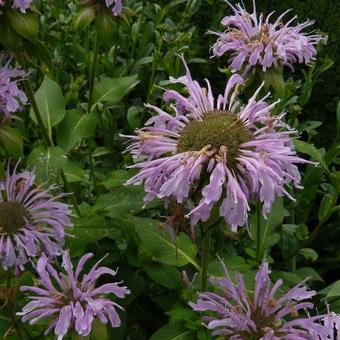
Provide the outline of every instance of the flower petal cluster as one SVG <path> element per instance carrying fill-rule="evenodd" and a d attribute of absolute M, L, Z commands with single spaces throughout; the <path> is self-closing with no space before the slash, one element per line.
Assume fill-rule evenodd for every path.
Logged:
<path fill-rule="evenodd" d="M 313 303 L 307 301 L 317 292 L 308 290 L 304 286 L 305 280 L 280 297 L 276 297 L 283 282 L 279 279 L 273 286 L 270 281 L 270 273 L 267 262 L 263 262 L 256 275 L 253 297 L 249 296 L 244 280 L 240 274 L 236 274 L 234 284 L 224 264 L 225 277 L 221 278 L 211 278 L 209 282 L 223 293 L 205 292 L 200 293 L 197 303 L 188 303 L 195 311 L 204 312 L 209 312 L 209 315 L 215 314 L 215 316 L 203 316 L 207 328 L 213 330 L 212 336 L 226 335 L 231 340 L 253 339 L 274 340 L 295 340 L 299 339 L 318 340 L 335 340 L 335 330 L 339 329 L 340 321 L 339 316 L 332 313 L 311 317 L 304 312 L 314 307 Z"/>
<path fill-rule="evenodd" d="M 2 54 L 0 57 L 0 114 L 5 114 L 5 117 L 9 116 L 20 109 L 22 105 L 27 103 L 27 98 L 24 92 L 18 88 L 18 84 L 26 75 L 24 71 L 14 68 L 10 67 L 10 63 L 12 58 L 6 54 Z"/>
<path fill-rule="evenodd" d="M 122 11 L 123 7 L 122 4 L 122 0 L 105 0 L 106 2 L 106 6 L 110 9 L 112 9 L 112 12 L 114 16 L 118 16 Z"/>
<path fill-rule="evenodd" d="M 30 6 L 32 2 L 32 0 L 13 0 L 12 7 L 12 8 L 17 9 L 19 9 L 22 13 L 26 13 L 26 11 Z M 0 0 L 0 6 L 4 6 L 7 0 Z"/>
<path fill-rule="evenodd" d="M 254 5 L 253 13 L 248 13 L 245 8 L 238 4 L 234 6 L 227 1 L 234 14 L 223 18 L 221 22 L 223 26 L 227 27 L 224 32 L 209 32 L 218 36 L 218 41 L 212 46 L 213 56 L 220 57 L 226 54 L 231 55 L 229 68 L 234 72 L 242 70 L 246 72 L 258 65 L 264 71 L 270 68 L 285 65 L 294 70 L 293 64 L 298 63 L 308 64 L 314 58 L 317 53 L 315 46 L 322 38 L 320 35 L 301 32 L 306 28 L 312 25 L 314 21 L 308 21 L 291 26 L 293 22 L 297 17 L 295 16 L 284 24 L 282 20 L 290 10 L 285 12 L 277 18 L 275 22 L 271 24 L 270 20 L 274 12 L 270 13 L 266 18 L 256 13 L 255 0 Z"/>
<path fill-rule="evenodd" d="M 70 220 L 71 211 L 71 207 L 64 203 L 57 201 L 66 194 L 53 195 L 49 192 L 55 188 L 52 186 L 46 189 L 39 186 L 35 185 L 35 173 L 27 171 L 18 174 L 15 168 L 11 175 L 8 169 L 6 179 L 0 182 L 0 260 L 4 268 L 14 267 L 18 270 L 24 270 L 24 265 L 28 259 L 39 255 L 42 250 L 48 255 L 52 256 L 60 254 L 64 242 L 65 228 L 73 226 Z"/>
<path fill-rule="evenodd" d="M 257 100 L 262 85 L 245 105 L 241 105 L 238 99 L 239 88 L 244 84 L 243 78 L 235 73 L 227 83 L 224 94 L 214 98 L 209 80 L 205 89 L 199 83 L 193 80 L 187 66 L 183 60 L 186 70 L 186 75 L 178 79 L 171 78 L 171 82 L 184 85 L 189 96 L 184 96 L 177 91 L 169 90 L 164 95 L 164 101 L 171 102 L 170 108 L 174 115 L 152 105 L 145 105 L 156 114 L 133 136 L 123 136 L 131 141 L 126 151 L 131 152 L 137 163 L 131 167 L 140 169 L 139 173 L 130 179 L 127 183 L 137 185 L 143 182 L 146 193 L 145 203 L 157 198 L 168 200 L 174 200 L 180 204 L 190 201 L 188 215 L 194 227 L 199 220 L 207 221 L 215 204 L 219 205 L 219 213 L 231 227 L 233 231 L 247 223 L 250 200 L 259 199 L 262 203 L 264 217 L 268 214 L 276 197 L 285 195 L 293 199 L 285 189 L 286 185 L 292 183 L 299 188 L 300 176 L 296 163 L 302 163 L 306 161 L 296 156 L 291 138 L 297 133 L 282 122 L 282 115 L 272 118 L 271 111 L 277 103 L 268 104 L 266 100 L 269 95 Z"/>
<path fill-rule="evenodd" d="M 63 264 L 64 272 L 58 273 L 54 267 L 48 262 L 48 258 L 44 255 L 40 257 L 36 269 L 39 276 L 39 287 L 34 287 L 26 286 L 20 287 L 21 291 L 28 291 L 36 294 L 29 297 L 32 301 L 29 302 L 18 315 L 22 316 L 22 322 L 29 321 L 30 325 L 34 325 L 39 321 L 46 318 L 52 319 L 45 333 L 46 336 L 53 328 L 58 340 L 60 340 L 73 328 L 80 336 L 88 336 L 91 332 L 93 320 L 97 318 L 103 323 L 110 323 L 112 327 L 119 327 L 121 322 L 118 314 L 116 308 L 122 309 L 122 307 L 107 297 L 106 294 L 113 294 L 119 298 L 123 298 L 131 292 L 124 286 L 120 286 L 118 282 L 112 283 L 106 283 L 96 288 L 96 281 L 104 274 L 114 277 L 117 272 L 107 267 L 99 267 L 102 259 L 91 268 L 89 272 L 80 277 L 82 271 L 85 264 L 93 255 L 92 253 L 85 254 L 79 261 L 74 272 L 69 252 L 65 251 L 63 254 Z"/>

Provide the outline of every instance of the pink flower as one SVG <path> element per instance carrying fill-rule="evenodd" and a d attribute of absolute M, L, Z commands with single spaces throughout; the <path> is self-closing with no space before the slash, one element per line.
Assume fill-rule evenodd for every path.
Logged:
<path fill-rule="evenodd" d="M 270 68 L 285 65 L 294 70 L 293 64 L 298 63 L 303 63 L 308 64 L 313 60 L 317 53 L 315 47 L 318 42 L 322 40 L 322 36 L 315 34 L 308 34 L 301 31 L 310 26 L 315 22 L 309 21 L 291 27 L 292 22 L 298 17 L 296 15 L 286 23 L 281 22 L 283 18 L 290 10 L 283 13 L 274 23 L 270 23 L 270 19 L 274 12 L 270 13 L 265 19 L 262 14 L 259 17 L 256 12 L 255 0 L 253 1 L 253 13 L 249 13 L 239 3 L 235 6 L 226 1 L 229 5 L 234 13 L 233 15 L 224 17 L 221 22 L 227 29 L 222 33 L 210 31 L 219 38 L 212 48 L 214 56 L 220 57 L 226 54 L 230 55 L 230 63 L 229 68 L 234 72 L 242 70 L 245 73 L 256 66 L 260 66 L 264 72 Z"/>
<path fill-rule="evenodd" d="M 79 261 L 75 271 L 71 262 L 69 252 L 65 251 L 63 255 L 63 267 L 66 273 L 58 273 L 55 269 L 48 261 L 46 256 L 42 255 L 38 262 L 36 269 L 39 276 L 39 287 L 34 287 L 26 286 L 20 287 L 21 291 L 29 291 L 35 294 L 29 297 L 32 301 L 28 303 L 18 315 L 22 316 L 22 322 L 29 321 L 30 325 L 34 325 L 39 321 L 49 317 L 51 321 L 45 333 L 46 336 L 53 329 L 56 336 L 61 340 L 73 327 L 80 336 L 88 336 L 92 328 L 92 323 L 96 317 L 103 323 L 110 323 L 112 327 L 119 327 L 121 322 L 118 314 L 116 308 L 122 309 L 122 307 L 108 298 L 107 294 L 113 294 L 119 298 L 123 298 L 131 292 L 124 286 L 119 286 L 119 283 L 106 283 L 96 288 L 96 281 L 104 274 L 115 276 L 117 272 L 107 267 L 99 267 L 101 260 L 96 263 L 87 274 L 84 274 L 80 279 L 80 275 L 86 262 L 94 255 L 90 253 L 85 254 Z"/>
<path fill-rule="evenodd" d="M 35 173 L 27 171 L 18 174 L 15 169 L 11 174 L 7 170 L 7 176 L 5 180 L 0 182 L 0 260 L 5 270 L 6 269 L 13 266 L 18 270 L 24 270 L 24 265 L 28 259 L 37 256 L 42 250 L 49 256 L 59 255 L 64 242 L 65 228 L 73 226 L 70 220 L 71 208 L 69 205 L 57 201 L 66 194 L 61 194 L 55 197 L 49 192 L 55 187 L 51 187 L 44 189 L 35 184 Z"/>
<path fill-rule="evenodd" d="M 317 292 L 308 290 L 303 286 L 306 280 L 279 297 L 279 289 L 283 282 L 279 280 L 272 286 L 269 274 L 268 263 L 263 262 L 255 278 L 255 288 L 251 298 L 248 292 L 244 280 L 240 274 L 236 274 L 235 284 L 231 279 L 226 268 L 223 263 L 225 274 L 224 278 L 211 278 L 209 282 L 222 293 L 206 292 L 200 293 L 197 303 L 188 303 L 194 310 L 200 312 L 210 312 L 209 316 L 203 316 L 207 328 L 213 330 L 212 336 L 224 335 L 233 340 L 253 339 L 272 340 L 335 340 L 335 330 L 339 330 L 340 322 L 339 316 L 333 313 L 311 317 L 304 312 L 314 307 L 313 303 L 308 301 Z"/>
<path fill-rule="evenodd" d="M 262 203 L 264 217 L 268 214 L 276 197 L 285 195 L 293 199 L 286 190 L 285 186 L 291 184 L 299 188 L 300 176 L 296 163 L 307 162 L 296 156 L 290 136 L 297 134 L 281 121 L 283 114 L 277 117 L 271 117 L 271 111 L 277 103 L 270 104 L 266 102 L 267 96 L 257 99 L 261 86 L 244 106 L 238 100 L 239 89 L 245 81 L 235 73 L 228 81 L 224 94 L 214 98 L 209 81 L 206 88 L 201 87 L 198 82 L 193 80 L 187 66 L 183 60 L 186 70 L 186 75 L 178 79 L 171 78 L 171 82 L 183 84 L 188 94 L 187 98 L 174 90 L 165 91 L 164 100 L 171 103 L 170 107 L 175 116 L 153 105 L 147 105 L 155 114 L 135 136 L 124 136 L 131 142 L 127 150 L 131 152 L 137 163 L 131 167 L 142 169 L 139 173 L 129 180 L 127 184 L 143 184 L 146 192 L 145 203 L 157 198 L 175 201 L 180 204 L 186 203 L 190 210 L 187 215 L 194 227 L 199 220 L 207 221 L 214 205 L 219 204 L 219 213 L 230 225 L 233 231 L 247 223 L 249 206 L 250 201 L 258 198 Z"/>

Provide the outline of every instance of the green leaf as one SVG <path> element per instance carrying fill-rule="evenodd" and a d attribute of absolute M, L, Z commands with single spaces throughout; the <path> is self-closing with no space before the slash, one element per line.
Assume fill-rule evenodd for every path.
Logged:
<path fill-rule="evenodd" d="M 91 111 L 101 102 L 110 102 L 113 104 L 120 102 L 126 94 L 134 88 L 139 82 L 137 79 L 137 75 L 132 75 L 134 76 L 130 76 L 118 78 L 105 78 L 95 84 L 93 93 L 93 97 L 94 103 L 91 109 Z"/>
<path fill-rule="evenodd" d="M 185 329 L 182 325 L 176 323 L 172 323 L 166 325 L 158 330 L 157 332 L 153 334 L 150 340 L 191 340 L 194 338 L 193 335 L 193 331 Z"/>
<path fill-rule="evenodd" d="M 315 281 L 324 282 L 324 281 L 320 275 L 316 272 L 316 270 L 310 267 L 304 267 L 295 271 L 295 274 L 299 275 L 303 281 L 306 277 L 309 277 L 311 281 Z"/>
<path fill-rule="evenodd" d="M 23 153 L 23 138 L 19 130 L 17 129 L 12 128 L 8 126 L 0 126 L 0 142 L 9 153 L 17 155 L 22 155 Z"/>
<path fill-rule="evenodd" d="M 286 216 L 289 216 L 289 212 L 284 208 L 283 199 L 282 197 L 278 197 L 273 204 L 272 209 L 267 219 L 266 219 L 261 215 L 261 222 L 263 245 L 263 249 L 271 248 L 273 246 L 279 241 L 280 237 L 278 227 L 281 226 Z M 251 226 L 250 228 L 250 232 L 255 243 L 257 240 L 257 220 L 255 212 L 250 218 L 250 222 Z"/>
<path fill-rule="evenodd" d="M 59 86 L 46 75 L 39 89 L 35 94 L 35 99 L 37 103 L 40 113 L 42 117 L 43 123 L 48 132 L 50 137 L 52 134 L 52 128 L 62 121 L 65 115 L 65 101 L 61 90 Z M 33 109 L 31 108 L 30 116 L 35 123 L 38 123 L 34 113 Z"/>
<path fill-rule="evenodd" d="M 27 162 L 28 166 L 35 168 L 36 175 L 39 182 L 45 182 L 59 175 L 59 170 L 63 168 L 66 163 L 67 159 L 64 150 L 58 147 L 51 147 L 39 146 L 33 150 L 28 157 Z"/>
<path fill-rule="evenodd" d="M 68 152 L 78 143 L 82 141 L 82 139 L 91 137 L 95 131 L 96 125 L 96 117 L 94 113 L 88 114 L 82 114 L 76 110 L 68 110 L 64 119 L 58 127 L 57 134 L 57 139 L 58 145 Z"/>
<path fill-rule="evenodd" d="M 123 186 L 115 188 L 112 192 L 107 194 L 101 195 L 96 202 L 96 203 L 91 209 L 91 213 L 98 213 L 99 211 L 107 216 L 114 217 L 121 217 L 125 215 L 133 215 L 137 213 L 143 209 L 143 200 L 145 193 L 142 187 L 138 186 L 131 186 L 127 187 Z"/>
<path fill-rule="evenodd" d="M 38 40 L 37 36 L 39 28 L 39 23 L 38 19 L 32 12 L 22 13 L 19 11 L 9 11 L 7 12 L 11 26 L 16 32 L 25 38 L 31 41 L 36 41 Z"/>
<path fill-rule="evenodd" d="M 79 30 L 83 30 L 91 24 L 91 22 L 93 22 L 95 18 L 95 11 L 93 7 L 85 7 L 79 11 L 76 15 L 75 22 L 74 20 L 74 25 L 75 29 Z"/>
<path fill-rule="evenodd" d="M 330 288 L 326 296 L 326 298 L 330 298 L 339 297 L 340 295 L 340 280 L 336 281 L 330 285 Z"/>
<path fill-rule="evenodd" d="M 120 187 L 124 185 L 125 182 L 133 176 L 136 172 L 132 169 L 128 170 L 124 170 L 120 169 L 122 170 L 116 170 L 111 172 L 107 177 L 101 184 L 108 190 L 116 187 Z"/>
<path fill-rule="evenodd" d="M 14 51 L 18 51 L 22 46 L 22 39 L 12 28 L 9 24 L 7 20 L 0 20 L 0 38 L 1 36 L 0 42 L 6 49 Z"/>
<path fill-rule="evenodd" d="M 181 288 L 180 272 L 175 267 L 163 265 L 161 264 L 152 264 L 145 266 L 145 270 L 152 280 L 165 287 L 169 289 L 177 289 Z"/>
<path fill-rule="evenodd" d="M 323 156 L 319 150 L 314 146 L 313 145 L 300 140 L 294 140 L 293 142 L 295 147 L 298 152 L 303 153 L 309 155 L 312 159 L 312 160 L 316 161 L 328 172 L 328 168 Z"/>
<path fill-rule="evenodd" d="M 144 247 L 149 250 L 155 260 L 161 263 L 176 266 L 183 266 L 190 263 L 196 267 L 196 269 L 201 269 L 195 258 L 197 251 L 195 246 L 186 234 L 180 233 L 174 242 L 170 237 L 168 231 L 160 228 L 162 222 L 147 218 L 134 217 L 130 217 L 126 223 L 132 225 L 141 242 L 139 246 Z"/>
<path fill-rule="evenodd" d="M 305 258 L 305 259 L 313 262 L 317 260 L 318 258 L 318 253 L 314 250 L 310 248 L 301 248 L 298 253 Z"/>
<path fill-rule="evenodd" d="M 340 135 L 340 102 L 339 100 L 337 107 L 336 118 L 337 116 L 337 134 Z"/>
<path fill-rule="evenodd" d="M 202 0 L 189 0 L 187 4 L 186 11 L 186 13 L 190 16 L 194 15 L 199 9 L 200 8 L 202 4 Z"/>
<path fill-rule="evenodd" d="M 85 173 L 80 163 L 74 162 L 67 160 L 63 168 L 65 175 L 69 183 L 78 182 L 82 182 L 89 183 L 89 182 L 85 177 Z"/>

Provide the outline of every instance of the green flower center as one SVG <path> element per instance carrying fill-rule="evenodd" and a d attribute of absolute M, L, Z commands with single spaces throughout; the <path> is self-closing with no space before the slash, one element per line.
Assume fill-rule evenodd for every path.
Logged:
<path fill-rule="evenodd" d="M 14 202 L 0 202 L 0 234 L 5 233 L 10 235 L 14 234 L 26 224 L 25 219 L 29 219 L 29 215 L 26 209 L 21 204 Z"/>
<path fill-rule="evenodd" d="M 235 114 L 231 114 L 224 111 L 215 111 L 205 114 L 202 121 L 194 120 L 189 123 L 182 131 L 180 138 L 177 145 L 178 152 L 199 151 L 206 146 L 210 146 L 209 150 L 215 150 L 217 153 L 223 145 L 227 149 L 227 163 L 232 167 L 236 163 L 235 159 L 238 155 L 240 145 L 252 139 L 252 133 L 245 125 L 243 121 L 238 118 Z"/>

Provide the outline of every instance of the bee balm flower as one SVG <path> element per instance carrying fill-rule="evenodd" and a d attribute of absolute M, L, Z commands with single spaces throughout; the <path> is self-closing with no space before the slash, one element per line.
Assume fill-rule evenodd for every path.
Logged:
<path fill-rule="evenodd" d="M 27 98 L 24 92 L 18 88 L 18 84 L 25 76 L 25 72 L 21 70 L 14 68 L 10 67 L 9 64 L 12 58 L 9 58 L 5 53 L 0 56 L 0 113 L 4 114 L 6 118 L 20 109 L 22 104 L 27 104 Z"/>
<path fill-rule="evenodd" d="M 122 6 L 122 0 L 105 0 L 106 2 L 106 6 L 110 9 L 112 9 L 112 14 L 113 12 L 114 16 L 118 16 L 122 11 L 123 7 Z"/>
<path fill-rule="evenodd" d="M 57 201 L 65 195 L 63 194 L 53 197 L 50 192 L 53 187 L 45 189 L 35 185 L 35 173 L 26 171 L 18 174 L 15 169 L 12 174 L 7 171 L 7 177 L 4 181 L 0 181 L 0 261 L 5 269 L 13 266 L 17 269 L 24 270 L 24 265 L 28 259 L 37 256 L 42 250 L 48 255 L 54 256 L 59 254 L 63 245 L 65 232 L 65 227 L 72 226 L 70 219 L 71 210 L 69 205 Z"/>
<path fill-rule="evenodd" d="M 22 322 L 28 321 L 32 325 L 45 318 L 52 319 L 45 333 L 46 336 L 53 328 L 58 340 L 61 340 L 73 327 L 80 336 L 86 336 L 90 334 L 92 327 L 92 323 L 96 316 L 103 324 L 109 321 L 112 327 L 120 327 L 120 318 L 115 308 L 123 309 L 118 304 L 110 300 L 107 294 L 113 294 L 119 298 L 123 298 L 131 292 L 125 286 L 119 286 L 119 283 L 106 283 L 96 288 L 96 281 L 104 274 L 115 276 L 116 272 L 109 268 L 105 267 L 99 267 L 101 260 L 96 263 L 89 272 L 80 278 L 80 274 L 85 264 L 94 254 L 89 253 L 83 256 L 79 261 L 75 271 L 74 271 L 68 250 L 63 255 L 63 267 L 67 273 L 58 273 L 48 261 L 47 257 L 44 254 L 39 260 L 36 269 L 39 276 L 39 281 L 40 287 L 34 287 L 26 286 L 20 287 L 21 291 L 29 291 L 35 294 L 29 297 L 32 301 L 28 303 L 18 315 L 22 316 Z"/>
<path fill-rule="evenodd" d="M 26 11 L 30 6 L 32 2 L 32 0 L 13 0 L 12 3 L 12 8 L 17 9 L 19 9 L 22 13 L 26 13 Z M 6 1 L 8 2 L 9 0 L 0 0 L 0 6 L 4 6 L 6 3 Z"/>
<path fill-rule="evenodd" d="M 296 163 L 306 162 L 296 155 L 290 137 L 295 131 L 287 130 L 279 117 L 271 117 L 270 111 L 277 103 L 267 104 L 265 100 L 269 96 L 256 100 L 261 88 L 242 107 L 238 100 L 238 89 L 245 81 L 235 73 L 228 81 L 224 94 L 214 98 L 209 81 L 204 89 L 192 77 L 184 61 L 187 75 L 178 79 L 170 79 L 174 83 L 182 83 L 190 95 L 186 97 L 173 90 L 167 91 L 164 96 L 165 101 L 175 101 L 170 106 L 175 116 L 155 106 L 147 105 L 156 114 L 147 121 L 145 127 L 137 131 L 137 136 L 124 136 L 132 142 L 127 149 L 138 162 L 131 167 L 141 168 L 139 173 L 129 180 L 127 184 L 139 184 L 143 182 L 147 194 L 145 202 L 158 198 L 175 200 L 179 204 L 189 202 L 193 207 L 186 216 L 191 218 L 192 227 L 200 220 L 207 221 L 214 204 L 219 204 L 219 213 L 230 225 L 233 231 L 247 222 L 250 199 L 259 198 L 263 205 L 263 215 L 269 213 L 276 196 L 289 195 L 284 187 L 291 182 L 299 188 L 300 176 Z M 144 157 L 143 161 L 138 161 L 140 156 Z"/>
<path fill-rule="evenodd" d="M 218 41 L 212 46 L 213 53 L 217 58 L 227 54 L 231 55 L 229 68 L 234 72 L 241 71 L 246 72 L 257 65 L 264 71 L 270 68 L 285 65 L 293 69 L 293 64 L 298 63 L 303 63 L 308 64 L 315 57 L 316 53 L 315 45 L 322 39 L 319 35 L 301 32 L 306 28 L 312 25 L 315 22 L 309 21 L 291 27 L 292 22 L 298 17 L 294 17 L 284 24 L 281 19 L 291 10 L 289 10 L 282 14 L 274 23 L 270 23 L 270 19 L 274 12 L 270 13 L 267 18 L 263 18 L 262 14 L 258 17 L 254 1 L 254 8 L 253 13 L 249 13 L 239 4 L 234 6 L 227 2 L 235 14 L 222 19 L 222 25 L 228 28 L 223 33 L 215 32 L 209 32 L 218 36 Z"/>
<path fill-rule="evenodd" d="M 189 304 L 195 311 L 204 312 L 209 311 L 216 315 L 202 317 L 206 324 L 207 328 L 213 330 L 212 336 L 224 335 L 233 340 L 252 339 L 275 340 L 293 340 L 297 339 L 320 340 L 335 340 L 335 328 L 338 329 L 340 318 L 332 313 L 311 317 L 306 315 L 305 311 L 314 307 L 313 303 L 306 301 L 317 293 L 313 291 L 309 291 L 303 286 L 305 280 L 280 297 L 276 297 L 279 289 L 283 282 L 279 280 L 273 285 L 271 285 L 268 267 L 268 263 L 263 262 L 256 276 L 253 297 L 249 296 L 242 275 L 236 274 L 236 282 L 233 283 L 224 265 L 225 277 L 221 278 L 211 278 L 210 282 L 223 293 L 205 292 L 200 293 L 196 304 L 191 302 Z"/>

